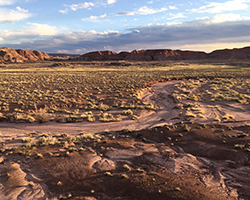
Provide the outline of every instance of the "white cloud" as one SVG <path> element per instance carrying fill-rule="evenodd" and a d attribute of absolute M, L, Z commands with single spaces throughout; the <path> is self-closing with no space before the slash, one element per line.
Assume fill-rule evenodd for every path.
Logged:
<path fill-rule="evenodd" d="M 175 14 L 170 13 L 169 16 L 170 14 L 170 18 L 167 19 L 170 20 L 181 18 L 187 18 L 186 15 L 185 17 L 183 13 L 179 13 Z"/>
<path fill-rule="evenodd" d="M 244 10 L 248 9 L 249 7 L 246 3 L 246 2 L 250 2 L 249 0 L 233 0 L 223 3 L 214 2 L 206 3 L 208 4 L 197 9 L 194 9 L 190 10 L 191 12 L 196 13 L 206 13 L 204 12 L 211 13 L 220 13 L 226 11 Z"/>
<path fill-rule="evenodd" d="M 159 9 L 155 9 L 149 8 L 146 6 L 142 6 L 144 7 L 140 7 L 138 10 L 132 11 L 127 11 L 118 13 L 117 15 L 146 15 L 158 13 L 163 12 L 167 10 L 169 10 L 165 7 Z"/>
<path fill-rule="evenodd" d="M 172 10 L 176 10 L 179 9 L 175 6 L 171 6 L 170 4 L 169 9 Z"/>
<path fill-rule="evenodd" d="M 4 30 L 0 30 L 0 34 L 2 39 L 5 41 L 14 41 L 20 39 L 25 40 L 23 39 L 28 39 L 28 40 L 42 36 L 52 36 L 57 34 L 57 28 L 54 26 L 50 26 L 46 24 L 30 23 L 26 23 L 30 26 L 26 26 L 22 29 L 10 31 Z"/>
<path fill-rule="evenodd" d="M 59 10 L 60 13 L 64 14 L 68 14 L 68 10 Z"/>
<path fill-rule="evenodd" d="M 166 11 L 167 10 L 169 10 L 165 7 L 158 9 L 153 9 L 146 7 L 148 6 L 144 6 L 142 7 L 141 7 L 137 10 L 134 11 L 122 12 L 115 14 L 115 16 L 132 15 L 146 15 L 153 14 Z M 103 15 L 97 16 L 91 16 L 87 18 L 82 18 L 83 22 L 84 21 L 90 20 L 89 21 L 98 19 L 103 18 L 110 17 L 114 15 L 110 15 L 104 14 Z"/>
<path fill-rule="evenodd" d="M 0 9 L 0 23 L 12 23 L 22 20 L 26 19 L 32 16 L 32 14 L 27 10 L 23 9 L 19 7 L 16 7 L 16 10 L 2 9 Z"/>
<path fill-rule="evenodd" d="M 15 0 L 0 0 L 0 6 L 9 5 L 11 5 L 15 3 Z"/>
<path fill-rule="evenodd" d="M 231 42 L 221 42 L 219 43 L 214 43 L 196 44 L 182 45 L 175 48 L 176 49 L 189 50 L 200 51 L 204 51 L 208 53 L 214 51 L 214 50 L 223 49 L 243 48 L 243 47 L 250 46 L 250 43 L 248 42 L 238 42 L 240 43 L 235 42 L 229 43 Z"/>
<path fill-rule="evenodd" d="M 52 35 L 56 35 L 57 33 L 57 27 L 53 26 L 50 26 L 46 24 L 30 23 L 26 23 L 30 25 L 32 25 L 28 28 L 31 29 L 31 33 L 33 33 L 35 35 L 45 36 Z"/>
<path fill-rule="evenodd" d="M 196 23 L 199 24 L 197 23 L 208 24 L 214 24 L 226 22 L 232 22 L 236 21 L 249 20 L 249 18 L 247 17 L 243 17 L 238 14 L 230 13 L 228 14 L 218 14 L 213 17 L 208 17 L 196 18 Z"/>
<path fill-rule="evenodd" d="M 107 6 L 107 5 L 116 3 L 119 0 L 105 0 L 105 3 L 104 0 L 96 0 L 95 3 L 91 2 L 87 2 L 75 4 L 68 5 L 64 4 L 63 6 L 67 8 L 63 10 L 59 10 L 60 13 L 64 14 L 68 14 L 69 9 L 70 10 L 75 11 L 79 9 L 91 9 L 91 7 L 93 7 L 97 5 L 102 6 Z M 82 20 L 87 20 L 90 18 L 85 18 Z"/>
<path fill-rule="evenodd" d="M 2 45 L 8 38 L 9 42 L 7 46 L 15 48 L 38 49 L 47 52 L 55 52 L 64 51 L 70 53 L 82 53 L 99 50 L 107 50 L 107 49 L 118 52 L 119 51 L 138 49 L 157 48 L 184 48 L 184 44 L 186 48 L 205 45 L 206 46 L 215 46 L 212 44 L 249 44 L 250 38 L 249 34 L 250 26 L 250 21 L 238 15 L 230 14 L 225 15 L 219 14 L 213 17 L 199 18 L 198 20 L 175 23 L 158 24 L 158 25 L 151 24 L 127 30 L 127 32 L 123 33 L 116 31 L 110 31 L 98 32 L 94 30 L 90 31 L 76 31 L 64 33 L 58 33 L 54 35 L 45 37 L 40 37 L 30 30 L 37 26 L 33 24 L 23 30 L 18 32 L 12 33 L 11 37 L 6 38 L 6 32 L 0 30 L 0 35 L 4 40 L 0 42 Z M 10 45 L 14 42 L 20 42 L 20 44 Z M 22 39 L 17 41 L 16 38 Z M 34 32 L 39 32 L 38 29 Z"/>
<path fill-rule="evenodd" d="M 68 5 L 64 5 L 64 6 L 69 8 L 74 11 L 78 10 L 79 9 L 90 8 L 94 6 L 94 3 L 90 2 L 83 2 L 85 3 L 74 4 Z"/>
<path fill-rule="evenodd" d="M 27 13 L 30 11 L 20 8 L 19 6 L 15 8 L 20 12 Z"/>
<path fill-rule="evenodd" d="M 100 18 L 104 18 L 108 16 L 105 14 L 102 15 L 98 16 L 91 16 L 88 18 L 82 18 L 83 22 L 84 21 L 90 20 L 88 21 L 95 20 Z"/>
<path fill-rule="evenodd" d="M 239 14 L 235 14 L 232 13 L 228 14 L 218 14 L 213 17 L 209 20 L 211 24 L 212 23 L 220 23 L 230 21 L 238 21 L 243 19 Z"/>
<path fill-rule="evenodd" d="M 116 3 L 117 0 L 107 0 L 108 5 L 109 4 L 113 4 Z"/>

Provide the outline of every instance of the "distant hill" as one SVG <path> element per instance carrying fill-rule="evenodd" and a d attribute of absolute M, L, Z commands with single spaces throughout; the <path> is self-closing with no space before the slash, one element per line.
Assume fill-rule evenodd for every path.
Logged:
<path fill-rule="evenodd" d="M 210 59 L 221 59 L 226 60 L 230 59 L 237 60 L 250 60 L 250 47 L 245 47 L 243 48 L 226 49 L 220 50 L 216 50 L 210 53 L 209 56 Z"/>
<path fill-rule="evenodd" d="M 4 48 L 0 48 L 0 63 L 21 63 L 27 61 L 34 61 L 45 60 L 49 60 L 51 59 L 49 55 L 43 52 L 33 50 L 13 49 L 5 47 Z"/>
<path fill-rule="evenodd" d="M 189 51 L 175 50 L 167 49 L 145 50 L 135 50 L 131 52 L 123 52 L 117 53 L 110 51 L 99 51 L 91 52 L 81 55 L 78 59 L 86 61 L 96 61 L 115 60 L 119 60 L 142 61 L 162 61 L 173 60 L 171 61 L 178 60 L 200 60 L 204 59 L 213 60 L 240 60 L 238 59 L 250 60 L 250 47 L 245 47 L 238 49 L 232 49 L 216 50 L 210 53 L 206 53 L 201 51 Z"/>
<path fill-rule="evenodd" d="M 46 60 L 67 59 L 87 61 L 116 61 L 120 60 L 137 61 L 169 61 L 192 60 L 250 60 L 250 47 L 239 48 L 218 50 L 208 53 L 201 51 L 191 51 L 175 50 L 167 49 L 135 50 L 131 52 L 123 52 L 117 53 L 110 51 L 100 51 L 90 52 L 82 55 L 74 54 L 46 53 L 38 51 L 18 49 L 13 49 L 5 47 L 0 49 L 0 63 L 21 63 L 27 61 L 37 61 Z"/>

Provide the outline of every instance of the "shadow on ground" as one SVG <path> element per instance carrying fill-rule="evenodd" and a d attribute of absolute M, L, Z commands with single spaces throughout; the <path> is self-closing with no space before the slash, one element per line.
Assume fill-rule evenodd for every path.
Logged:
<path fill-rule="evenodd" d="M 109 199 L 196 199 L 250 199 L 249 157 L 250 143 L 249 132 L 250 126 L 232 127 L 216 124 L 211 125 L 197 124 L 191 122 L 186 124 L 180 123 L 173 125 L 163 125 L 149 129 L 138 131 L 123 130 L 118 132 L 106 132 L 94 135 L 85 133 L 75 136 L 69 136 L 65 134 L 49 135 L 44 135 L 33 132 L 23 140 L 24 145 L 17 147 L 15 146 L 21 142 L 16 139 L 2 142 L 0 172 L 0 199 Z"/>

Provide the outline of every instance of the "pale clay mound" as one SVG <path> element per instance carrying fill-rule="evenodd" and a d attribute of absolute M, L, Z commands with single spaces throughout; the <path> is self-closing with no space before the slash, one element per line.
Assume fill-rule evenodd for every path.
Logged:
<path fill-rule="evenodd" d="M 249 178 L 250 167 L 246 166 L 239 166 L 234 168 L 228 167 L 234 161 L 213 161 L 206 158 L 198 157 L 185 153 L 181 148 L 174 150 L 166 146 L 158 148 L 149 144 L 139 144 L 134 150 L 118 149 L 115 148 L 107 153 L 104 158 L 97 155 L 95 151 L 91 152 L 86 155 L 86 168 L 93 172 L 98 171 L 105 171 L 115 169 L 117 162 L 132 163 L 131 159 L 144 155 L 145 159 L 156 164 L 164 165 L 167 170 L 176 175 L 185 173 L 198 174 L 202 183 L 214 193 L 218 194 L 223 199 L 239 199 L 236 188 L 244 188 L 244 190 L 250 190 L 250 176 Z M 93 133 L 105 131 L 116 131 L 124 129 L 141 129 L 150 128 L 160 124 L 174 124 L 183 120 L 183 116 L 179 116 L 180 110 L 175 108 L 176 103 L 181 103 L 186 104 L 193 101 L 183 100 L 177 100 L 172 97 L 173 86 L 180 81 L 171 81 L 171 82 L 155 84 L 152 88 L 152 92 L 145 92 L 140 98 L 145 101 L 154 103 L 159 108 L 155 111 L 149 111 L 143 114 L 138 121 L 127 120 L 120 122 L 103 123 L 97 122 L 93 124 L 85 122 L 81 123 L 61 124 L 50 122 L 43 124 L 34 123 L 32 124 L 20 124 L 0 123 L 2 136 L 20 138 L 24 135 L 33 131 L 41 132 L 64 133 L 75 135 L 82 131 Z M 1 173 L 6 175 L 0 177 L 0 199 L 45 199 L 47 190 L 45 185 L 34 175 L 24 172 L 17 163 L 9 163 L 0 167 Z M 221 104 L 221 111 L 215 108 L 209 108 L 208 105 L 202 102 L 195 102 L 204 112 L 204 118 L 194 118 L 190 120 L 200 123 L 214 123 L 214 117 L 222 116 L 226 113 L 231 113 L 235 117 L 231 123 L 239 125 L 249 123 L 250 110 L 243 111 L 237 108 L 237 104 L 226 105 Z M 173 155 L 175 155 L 166 159 L 162 152 Z M 14 182 L 12 177 L 15 177 Z M 214 170 L 207 170 L 211 168 Z"/>
<path fill-rule="evenodd" d="M 43 188 L 39 183 L 41 181 L 33 176 L 29 175 L 22 171 L 19 164 L 15 163 L 11 164 L 1 165 L 0 170 L 1 174 L 0 181 L 0 199 L 3 200 L 11 200 L 22 199 L 29 200 L 38 199 L 42 199 L 46 196 L 44 192 Z M 33 181 L 38 182 L 38 183 L 34 183 Z"/>
<path fill-rule="evenodd" d="M 180 148 L 178 152 L 166 146 L 155 146 L 151 144 L 143 144 L 134 144 L 135 148 L 132 150 L 113 148 L 104 156 L 108 158 L 100 158 L 92 148 L 88 153 L 84 153 L 84 163 L 81 163 L 76 160 L 71 160 L 71 166 L 75 165 L 79 166 L 89 173 L 95 173 L 98 171 L 109 171 L 115 169 L 117 163 L 126 163 L 130 165 L 133 165 L 137 157 L 143 157 L 144 161 L 149 161 L 156 165 L 160 165 L 165 167 L 165 169 L 178 176 L 182 176 L 184 174 L 190 174 L 188 175 L 199 177 L 200 181 L 215 195 L 219 196 L 221 200 L 228 199 L 232 200 L 239 199 L 237 191 L 234 187 L 242 187 L 241 183 L 237 183 L 237 179 L 242 180 L 242 175 L 246 176 L 242 181 L 250 181 L 247 174 L 250 170 L 250 167 L 243 167 L 235 169 L 229 169 L 226 162 L 217 163 L 204 158 L 199 158 L 183 152 Z M 2 174 L 0 192 L 0 198 L 4 200 L 17 199 L 23 199 L 27 200 L 38 199 L 46 199 L 46 192 L 47 190 L 46 185 L 43 184 L 41 179 L 37 178 L 34 174 L 26 173 L 21 169 L 19 164 L 15 163 L 13 164 L 8 164 L 2 165 L 0 169 Z M 213 166 L 214 169 L 211 173 L 210 167 Z M 38 177 L 40 172 L 35 172 Z M 245 186 L 247 190 L 250 186 Z M 6 175 L 9 178 L 5 178 Z"/>

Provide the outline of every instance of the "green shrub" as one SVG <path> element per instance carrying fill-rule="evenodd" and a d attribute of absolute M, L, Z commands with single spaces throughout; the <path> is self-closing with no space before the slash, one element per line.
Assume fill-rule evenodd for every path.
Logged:
<path fill-rule="evenodd" d="M 58 139 L 54 137 L 51 136 L 47 137 L 43 136 L 39 138 L 37 144 L 41 146 L 46 145 L 53 145 L 57 143 L 58 143 Z"/>
<path fill-rule="evenodd" d="M 122 113 L 120 114 L 125 115 L 131 115 L 132 116 L 133 115 L 133 111 L 130 109 L 122 111 Z"/>
<path fill-rule="evenodd" d="M 30 116 L 27 116 L 25 119 L 26 121 L 32 123 L 32 122 L 36 121 L 34 117 Z"/>

